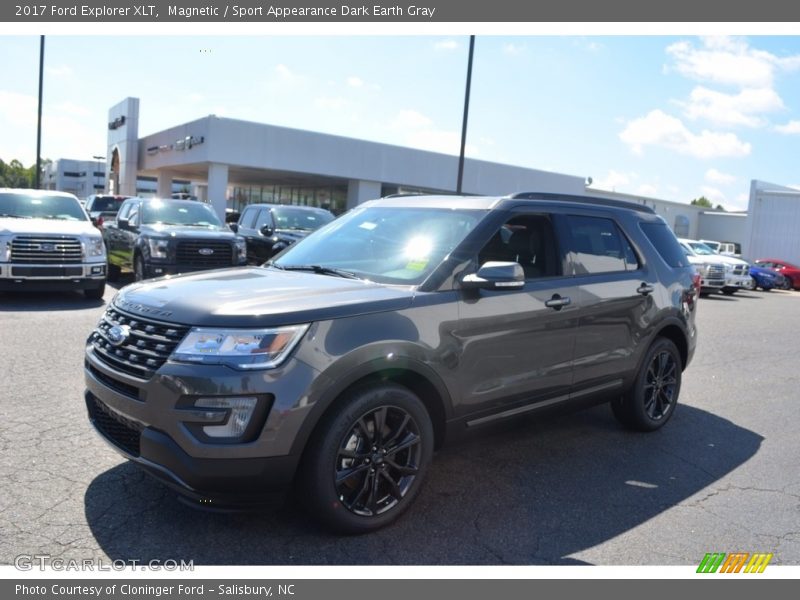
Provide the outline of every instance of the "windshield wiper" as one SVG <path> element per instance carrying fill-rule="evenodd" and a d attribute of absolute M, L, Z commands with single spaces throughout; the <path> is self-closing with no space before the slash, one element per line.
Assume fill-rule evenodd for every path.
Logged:
<path fill-rule="evenodd" d="M 12 218 L 29 219 L 33 217 L 27 216 L 19 215 L 3 213 L 0 213 L 0 218 Z"/>
<path fill-rule="evenodd" d="M 317 274 L 332 275 L 349 279 L 362 279 L 354 273 L 341 269 L 319 265 L 278 265 L 274 263 L 268 263 L 268 265 L 277 268 L 288 271 L 309 271 Z"/>

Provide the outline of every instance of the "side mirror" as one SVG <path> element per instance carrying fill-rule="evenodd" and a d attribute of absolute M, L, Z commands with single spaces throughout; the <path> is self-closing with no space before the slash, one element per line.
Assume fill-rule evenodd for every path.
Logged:
<path fill-rule="evenodd" d="M 267 237 L 272 236 L 273 232 L 273 228 L 268 225 L 265 225 L 261 227 L 260 232 L 263 236 Z"/>
<path fill-rule="evenodd" d="M 117 220 L 117 225 L 119 229 L 128 229 L 130 226 L 129 220 L 124 218 Z"/>
<path fill-rule="evenodd" d="M 482 265 L 476 273 L 467 275 L 462 278 L 461 283 L 463 288 L 468 289 L 507 290 L 518 290 L 525 286 L 525 278 L 524 271 L 520 264 L 513 262 L 492 262 L 490 261 Z"/>
<path fill-rule="evenodd" d="M 234 233 L 238 233 L 238 223 L 232 223 L 228 224 L 228 226 Z"/>

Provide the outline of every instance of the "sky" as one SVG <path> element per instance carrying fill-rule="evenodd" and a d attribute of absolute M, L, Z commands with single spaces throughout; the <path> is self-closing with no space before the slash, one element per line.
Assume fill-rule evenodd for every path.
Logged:
<path fill-rule="evenodd" d="M 730 210 L 746 210 L 751 178 L 800 188 L 800 36 L 520 36 L 477 35 L 475 48 L 466 153 L 467 157 L 592 178 L 594 187 L 682 202 L 704 196 Z M 459 153 L 469 39 L 463 35 L 332 36 L 270 35 L 127 36 L 53 35 L 46 37 L 42 156 L 49 159 L 105 156 L 108 108 L 129 96 L 140 98 L 140 136 L 211 114 L 453 154 Z M 27 166 L 35 162 L 39 36 L 0 35 L 3 75 L 0 85 L 0 160 L 18 159 Z"/>

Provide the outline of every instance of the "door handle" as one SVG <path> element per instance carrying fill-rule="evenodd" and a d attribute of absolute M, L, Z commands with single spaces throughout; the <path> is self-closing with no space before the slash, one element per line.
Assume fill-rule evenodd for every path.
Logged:
<path fill-rule="evenodd" d="M 571 299 L 568 297 L 562 297 L 558 294 L 554 294 L 549 300 L 545 301 L 545 306 L 553 309 L 557 311 L 571 303 Z"/>
<path fill-rule="evenodd" d="M 637 289 L 636 292 L 642 295 L 646 296 L 654 291 L 654 286 L 648 284 L 643 282 Z"/>

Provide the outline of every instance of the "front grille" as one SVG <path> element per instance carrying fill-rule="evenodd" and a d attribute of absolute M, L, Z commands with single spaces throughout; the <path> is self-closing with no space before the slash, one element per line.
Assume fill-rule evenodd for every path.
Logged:
<path fill-rule="evenodd" d="M 707 279 L 724 279 L 725 275 L 725 270 L 723 266 L 719 265 L 712 265 L 708 267 L 707 275 Z"/>
<path fill-rule="evenodd" d="M 82 246 L 80 240 L 74 237 L 58 236 L 17 236 L 11 241 L 11 263 L 62 264 L 81 263 L 83 255 Z"/>
<path fill-rule="evenodd" d="M 105 374 L 92 366 L 87 362 L 85 365 L 94 378 L 115 391 L 127 397 L 135 400 L 139 400 L 139 388 L 118 380 Z"/>
<path fill-rule="evenodd" d="M 211 241 L 181 241 L 177 243 L 176 254 L 176 261 L 179 267 L 195 269 L 204 269 L 231 266 L 232 262 L 233 248 L 231 244 L 227 242 Z"/>
<path fill-rule="evenodd" d="M 112 306 L 108 308 L 97 327 L 88 340 L 99 359 L 113 369 L 145 380 L 150 379 L 163 364 L 188 332 L 188 326 L 171 324 L 125 313 Z M 119 345 L 115 345 L 109 337 L 109 330 L 116 325 L 123 326 L 129 334 Z"/>
<path fill-rule="evenodd" d="M 87 405 L 91 420 L 100 433 L 111 442 L 129 454 L 138 457 L 140 453 L 140 441 L 143 425 L 128 419 L 114 412 L 99 400 L 91 394 L 87 394 Z"/>
<path fill-rule="evenodd" d="M 735 265 L 733 271 L 734 275 L 745 275 L 749 274 L 749 267 L 746 265 Z"/>

